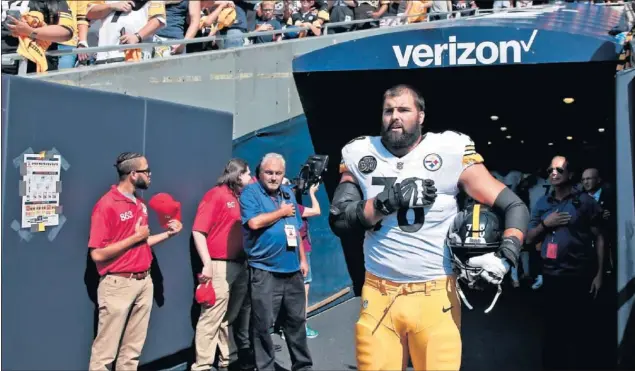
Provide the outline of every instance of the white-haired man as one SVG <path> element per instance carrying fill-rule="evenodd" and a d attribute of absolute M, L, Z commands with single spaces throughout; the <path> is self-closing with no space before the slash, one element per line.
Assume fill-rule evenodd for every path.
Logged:
<path fill-rule="evenodd" d="M 256 368 L 261 371 L 274 370 L 275 360 L 275 353 L 270 331 L 276 319 L 284 329 L 286 339 L 293 364 L 292 370 L 310 370 L 313 366 L 307 343 L 305 310 L 306 306 L 304 279 L 308 269 L 306 258 L 298 233 L 302 223 L 296 200 L 290 187 L 282 184 L 285 174 L 285 160 L 280 154 L 270 153 L 262 158 L 257 176 L 259 180 L 245 187 L 240 197 L 242 225 L 245 232 L 244 247 L 247 255 L 250 272 L 251 316 L 251 327 Z M 280 312 L 284 313 L 284 318 L 277 318 Z"/>

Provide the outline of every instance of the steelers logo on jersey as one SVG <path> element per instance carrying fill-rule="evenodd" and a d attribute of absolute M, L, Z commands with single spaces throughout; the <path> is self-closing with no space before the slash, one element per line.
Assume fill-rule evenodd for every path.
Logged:
<path fill-rule="evenodd" d="M 442 160 L 440 156 L 436 154 L 432 153 L 433 154 L 428 154 L 424 159 L 424 167 L 429 171 L 436 171 L 440 169 L 442 165 Z"/>
<path fill-rule="evenodd" d="M 371 156 L 363 156 L 365 157 L 361 158 L 358 164 L 358 168 L 361 173 L 365 174 L 369 174 L 373 172 L 376 168 L 377 166 L 377 161 L 375 157 Z"/>

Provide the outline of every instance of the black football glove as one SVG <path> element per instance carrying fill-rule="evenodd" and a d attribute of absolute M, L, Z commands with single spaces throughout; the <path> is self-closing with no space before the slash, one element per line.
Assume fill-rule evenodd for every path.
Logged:
<path fill-rule="evenodd" d="M 384 215 L 388 215 L 402 208 L 408 209 L 428 207 L 433 204 L 437 196 L 437 190 L 434 186 L 434 181 L 430 179 L 412 178 L 408 178 L 399 183 L 395 183 L 392 187 L 388 187 L 376 196 L 374 203 L 375 208 Z"/>

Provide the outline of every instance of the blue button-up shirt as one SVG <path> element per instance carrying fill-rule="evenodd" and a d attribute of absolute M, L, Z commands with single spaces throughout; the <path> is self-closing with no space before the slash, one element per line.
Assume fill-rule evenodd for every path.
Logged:
<path fill-rule="evenodd" d="M 258 181 L 245 187 L 241 193 L 240 199 L 241 215 L 244 232 L 244 248 L 248 258 L 249 266 L 271 272 L 286 273 L 292 273 L 300 270 L 300 262 L 298 246 L 301 244 L 298 238 L 296 247 L 288 247 L 285 225 L 290 225 L 295 228 L 296 236 L 299 236 L 299 230 L 302 223 L 300 213 L 297 206 L 294 193 L 289 186 L 283 185 L 277 195 L 270 196 Z M 255 230 L 250 229 L 248 225 L 249 220 L 261 214 L 277 211 L 283 201 L 287 203 L 292 203 L 296 209 L 295 216 L 282 218 L 270 226 Z"/>
<path fill-rule="evenodd" d="M 532 211 L 529 229 L 535 228 L 553 212 L 568 212 L 572 217 L 567 225 L 548 230 L 541 245 L 541 255 L 543 259 L 543 273 L 547 275 L 572 276 L 587 275 L 593 273 L 597 259 L 597 253 L 594 247 L 595 237 L 591 230 L 592 227 L 599 227 L 601 222 L 601 208 L 594 198 L 586 193 L 574 193 L 561 200 L 556 200 L 552 193 L 539 199 Z M 556 259 L 547 258 L 547 251 L 549 244 L 555 244 L 557 248 Z"/>

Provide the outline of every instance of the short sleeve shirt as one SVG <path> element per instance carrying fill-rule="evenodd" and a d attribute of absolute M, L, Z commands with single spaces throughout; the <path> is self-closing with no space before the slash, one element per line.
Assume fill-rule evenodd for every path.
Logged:
<path fill-rule="evenodd" d="M 270 196 L 259 182 L 245 186 L 240 196 L 240 205 L 244 237 L 244 249 L 247 254 L 249 266 L 268 271 L 282 273 L 290 273 L 299 271 L 299 252 L 298 247 L 288 247 L 285 225 L 293 226 L 297 236 L 301 225 L 301 218 L 293 192 L 290 187 L 283 185 L 277 195 Z M 273 212 L 279 209 L 283 201 L 287 203 L 292 203 L 296 208 L 296 213 L 294 217 L 282 218 L 270 226 L 255 230 L 249 228 L 248 221 L 262 214 Z M 299 245 L 299 240 L 295 245 Z"/>
<path fill-rule="evenodd" d="M 143 200 L 137 197 L 135 202 L 133 198 L 123 194 L 113 185 L 109 191 L 95 204 L 91 217 L 90 232 L 88 247 L 97 249 L 106 247 L 130 237 L 135 234 L 136 223 L 141 219 L 141 225 L 148 225 L 148 215 L 147 208 Z M 144 241 L 130 248 L 122 255 L 111 261 L 96 263 L 98 272 L 102 276 L 109 273 L 138 273 L 146 271 L 150 268 L 152 260 L 152 254 L 150 246 Z"/>

